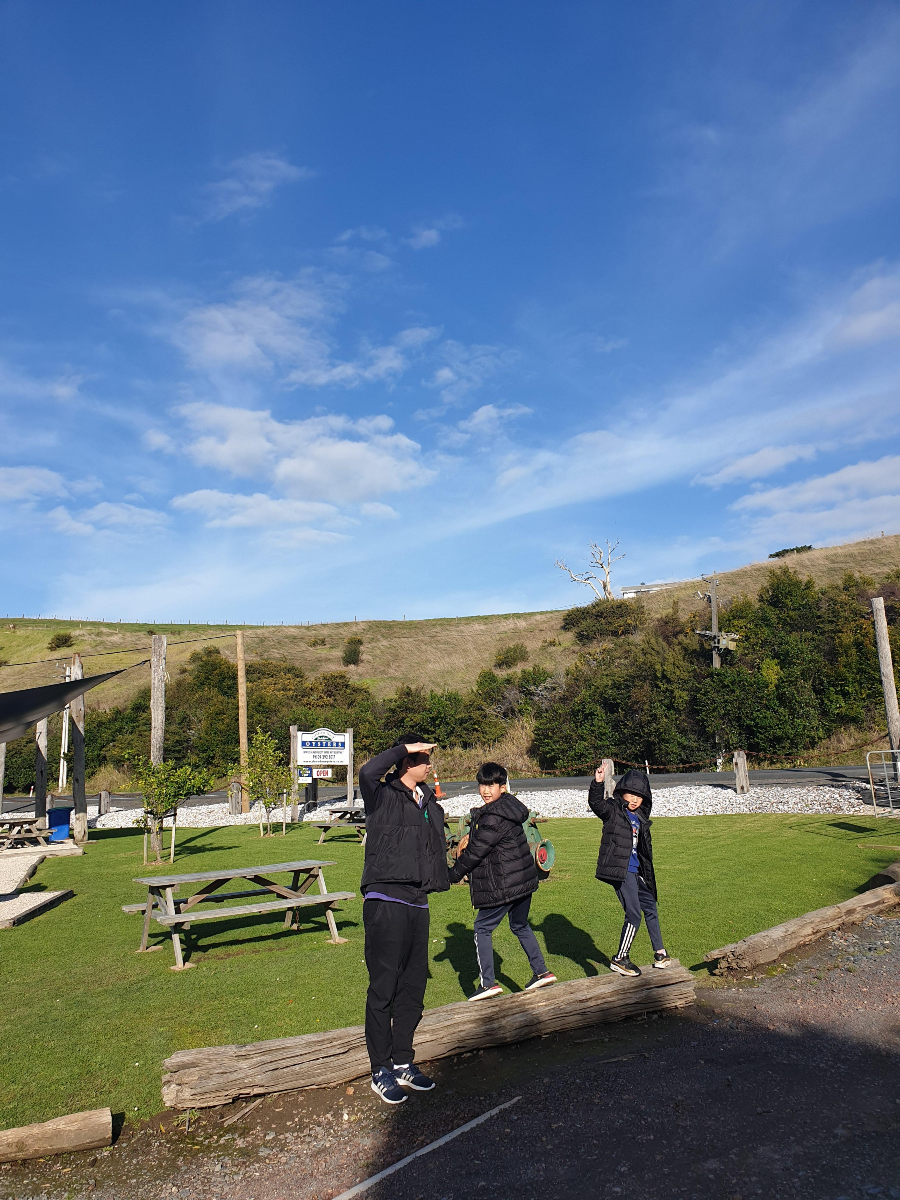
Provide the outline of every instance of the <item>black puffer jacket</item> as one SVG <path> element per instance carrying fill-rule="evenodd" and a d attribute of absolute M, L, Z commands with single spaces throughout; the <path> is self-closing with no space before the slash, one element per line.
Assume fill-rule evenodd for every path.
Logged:
<path fill-rule="evenodd" d="M 449 872 L 450 882 L 457 882 L 468 874 L 473 908 L 486 908 L 510 903 L 536 891 L 539 884 L 537 872 L 522 824 L 528 818 L 529 809 L 513 795 L 504 793 L 495 801 L 472 810 L 469 842 Z"/>
<path fill-rule="evenodd" d="M 626 792 L 642 796 L 644 801 L 634 814 L 641 821 L 637 849 L 641 876 L 655 897 L 657 893 L 652 857 L 651 824 L 652 794 L 648 776 L 642 771 L 633 769 L 626 772 L 617 784 L 612 797 L 604 798 L 604 783 L 591 782 L 588 799 L 590 808 L 603 822 L 603 831 L 595 877 L 606 882 L 622 881 L 626 877 L 632 849 L 632 829 L 622 795 Z"/>
<path fill-rule="evenodd" d="M 423 808 L 419 807 L 411 790 L 401 783 L 394 770 L 383 782 L 380 777 L 401 763 L 407 752 L 404 746 L 387 749 L 360 768 L 359 778 L 366 814 L 365 860 L 361 883 L 362 891 L 379 890 L 378 885 L 410 885 L 423 894 L 448 890 L 444 813 L 427 784 L 420 785 L 425 797 Z"/>

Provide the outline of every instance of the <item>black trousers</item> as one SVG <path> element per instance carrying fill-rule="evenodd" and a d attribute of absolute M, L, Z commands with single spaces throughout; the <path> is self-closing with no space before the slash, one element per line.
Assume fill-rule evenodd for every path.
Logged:
<path fill-rule="evenodd" d="M 428 974 L 429 910 L 395 902 L 373 899 L 364 902 L 365 958 L 369 979 L 365 1013 L 365 1034 L 372 1070 L 413 1062 L 413 1037 L 422 1015 Z"/>
<path fill-rule="evenodd" d="M 612 883 L 625 913 L 625 920 L 622 928 L 618 953 L 618 957 L 627 957 L 634 938 L 640 926 L 642 913 L 646 919 L 647 929 L 654 951 L 663 949 L 664 945 L 659 924 L 657 902 L 641 876 L 629 871 L 624 881 Z"/>
<path fill-rule="evenodd" d="M 546 964 L 534 934 L 528 922 L 529 911 L 532 898 L 530 894 L 511 903 L 478 910 L 474 923 L 475 940 L 481 986 L 492 987 L 496 982 L 492 941 L 492 934 L 508 913 L 510 928 L 518 939 L 528 959 L 534 975 L 546 972 Z"/>

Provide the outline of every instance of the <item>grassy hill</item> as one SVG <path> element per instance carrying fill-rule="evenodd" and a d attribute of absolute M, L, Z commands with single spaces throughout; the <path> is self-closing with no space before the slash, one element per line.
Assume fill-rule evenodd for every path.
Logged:
<path fill-rule="evenodd" d="M 538 663 L 552 670 L 567 666 L 579 652 L 571 635 L 560 631 L 563 611 L 552 611 L 411 621 L 367 621 L 312 625 L 244 626 L 247 658 L 275 658 L 297 663 L 311 675 L 344 668 L 351 677 L 369 683 L 378 696 L 391 695 L 402 682 L 439 690 L 471 687 L 480 670 L 493 665 L 498 650 L 512 643 L 523 642 L 529 653 L 528 665 Z M 227 657 L 235 657 L 234 627 L 189 624 L 156 626 L 38 619 L 5 618 L 0 625 L 0 660 L 11 664 L 0 669 L 0 690 L 39 686 L 61 678 L 57 662 L 64 665 L 74 649 L 85 656 L 86 674 L 90 675 L 130 665 L 149 655 L 150 632 L 165 633 L 169 639 L 168 668 L 172 676 L 200 644 L 216 644 Z M 838 581 L 848 571 L 877 576 L 900 566 L 900 534 L 758 562 L 719 575 L 721 599 L 756 593 L 772 566 L 784 564 L 821 584 Z M 144 665 L 86 694 L 89 709 L 123 704 L 149 682 L 149 668 Z M 695 596 L 700 580 L 690 580 L 644 598 L 644 604 L 653 615 L 668 610 L 676 600 L 684 613 L 700 605 Z M 362 660 L 358 667 L 341 668 L 343 645 L 350 635 L 362 638 Z M 47 648 L 52 635 L 70 633 L 74 646 L 54 652 Z M 586 588 L 571 588 L 573 606 L 593 598 Z"/>

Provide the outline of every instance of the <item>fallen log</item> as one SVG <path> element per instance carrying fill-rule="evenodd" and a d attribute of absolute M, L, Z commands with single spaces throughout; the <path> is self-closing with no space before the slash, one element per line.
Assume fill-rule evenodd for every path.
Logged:
<path fill-rule="evenodd" d="M 713 974 L 724 975 L 729 971 L 746 970 L 773 962 L 787 953 L 815 941 L 829 933 L 846 926 L 857 924 L 866 917 L 900 904 L 900 883 L 894 883 L 872 889 L 846 901 L 813 911 L 719 949 L 713 950 L 704 956 L 704 961 L 718 963 Z"/>
<path fill-rule="evenodd" d="M 562 983 L 539 990 L 471 1004 L 464 1001 L 426 1011 L 416 1033 L 416 1061 L 427 1061 L 496 1045 L 517 1042 L 548 1033 L 619 1020 L 643 1013 L 690 1005 L 694 1000 L 695 978 L 677 962 L 665 970 L 648 969 L 638 979 L 609 974 Z M 222 1046 L 179 1051 L 165 1061 L 162 1094 L 166 1107 L 183 1109 L 227 1104 L 235 1098 L 347 1082 L 370 1071 L 362 1025 L 245 1045 Z"/>
<path fill-rule="evenodd" d="M 112 1142 L 112 1115 L 109 1107 L 69 1115 L 43 1122 L 0 1132 L 0 1162 L 43 1157 L 68 1152 L 89 1150 L 109 1146 Z"/>

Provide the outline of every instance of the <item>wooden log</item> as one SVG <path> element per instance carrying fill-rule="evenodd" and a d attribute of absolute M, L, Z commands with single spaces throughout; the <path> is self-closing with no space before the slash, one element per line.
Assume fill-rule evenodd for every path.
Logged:
<path fill-rule="evenodd" d="M 98 816 L 108 814 L 110 810 L 110 794 L 108 790 L 101 790 L 99 794 L 98 809 Z"/>
<path fill-rule="evenodd" d="M 48 718 L 43 718 L 36 723 L 35 732 L 35 771 L 34 808 L 36 819 L 41 823 L 42 827 L 46 827 L 47 802 L 47 763 L 48 741 Z"/>
<path fill-rule="evenodd" d="M 415 1035 L 416 1061 L 427 1061 L 486 1047 L 522 1041 L 548 1033 L 615 1021 L 647 1012 L 687 1006 L 694 1002 L 695 980 L 689 971 L 677 962 L 665 970 L 648 969 L 639 979 L 610 974 L 582 979 L 474 1004 L 464 1001 L 426 1011 Z M 194 1049 L 177 1052 L 164 1063 L 162 1094 L 165 1105 L 172 1108 L 208 1107 L 228 1103 L 236 1098 L 346 1082 L 367 1073 L 370 1069 L 362 1025 L 251 1044 Z"/>
<path fill-rule="evenodd" d="M 883 597 L 877 596 L 871 599 L 880 671 L 885 705 L 890 747 L 896 752 L 900 748 L 900 715 L 888 628 Z"/>
<path fill-rule="evenodd" d="M 713 973 L 722 975 L 731 970 L 745 970 L 773 962 L 787 953 L 817 940 L 826 934 L 848 925 L 858 924 L 867 916 L 883 911 L 900 903 L 900 882 L 872 889 L 846 901 L 813 911 L 719 949 L 711 951 L 704 956 L 705 961 L 718 963 Z"/>
<path fill-rule="evenodd" d="M 615 770 L 614 761 L 609 758 L 604 758 L 601 763 L 604 768 L 604 797 L 608 799 L 613 795 L 616 783 L 615 778 Z"/>
<path fill-rule="evenodd" d="M 109 1107 L 68 1115 L 41 1123 L 0 1131 L 0 1163 L 70 1152 L 95 1149 L 112 1145 L 112 1115 Z"/>
<path fill-rule="evenodd" d="M 735 779 L 735 790 L 736 794 L 747 794 L 750 790 L 750 785 L 746 754 L 744 750 L 738 749 L 733 752 L 733 763 Z"/>
<path fill-rule="evenodd" d="M 239 747 L 239 755 L 241 771 L 241 813 L 249 813 L 250 809 L 247 772 L 248 768 L 248 732 L 246 670 L 243 631 L 239 630 L 236 634 L 236 658 L 238 701 Z"/>

